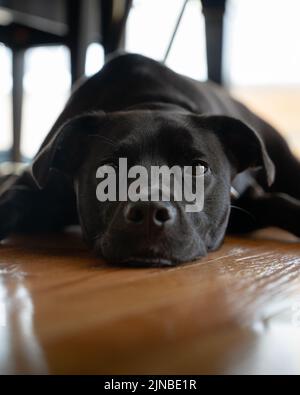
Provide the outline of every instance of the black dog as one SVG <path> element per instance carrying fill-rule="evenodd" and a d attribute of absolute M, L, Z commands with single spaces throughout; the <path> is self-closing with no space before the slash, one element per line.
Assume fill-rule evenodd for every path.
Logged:
<path fill-rule="evenodd" d="M 277 131 L 215 85 L 208 82 L 201 83 L 177 74 L 157 62 L 139 55 L 126 54 L 114 58 L 104 66 L 102 70 L 77 88 L 39 150 L 30 167 L 20 176 L 11 176 L 2 181 L 0 192 L 0 240 L 15 231 L 56 231 L 79 221 L 85 238 L 98 254 L 110 262 L 125 264 L 168 265 L 195 259 L 219 247 L 227 229 L 236 232 L 246 232 L 269 225 L 278 226 L 300 236 L 300 188 L 299 184 L 300 166 Z M 198 213 L 186 213 L 181 202 L 99 202 L 96 198 L 96 169 L 104 163 L 117 164 L 120 157 L 127 157 L 129 165 L 141 164 L 145 166 L 158 165 L 203 166 L 205 170 L 205 191 L 204 210 Z"/>

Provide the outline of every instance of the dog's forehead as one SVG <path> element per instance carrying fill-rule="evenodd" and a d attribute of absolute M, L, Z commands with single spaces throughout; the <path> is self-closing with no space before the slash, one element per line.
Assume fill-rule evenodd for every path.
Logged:
<path fill-rule="evenodd" d="M 119 119 L 114 120 L 115 134 L 118 141 L 117 148 L 124 151 L 137 150 L 141 151 L 144 150 L 148 151 L 156 148 L 162 150 L 165 148 L 176 151 L 183 147 L 188 148 L 195 144 L 194 131 L 187 115 L 183 114 L 169 113 L 154 111 L 139 111 L 128 114 L 122 114 Z"/>
<path fill-rule="evenodd" d="M 179 126 L 185 126 L 189 118 L 186 114 L 182 113 L 171 112 L 154 110 L 134 110 L 128 111 L 116 112 L 111 114 L 107 114 L 106 118 L 108 123 L 114 128 L 125 131 L 125 130 L 138 133 L 142 131 L 145 134 L 153 132 L 159 128 L 164 127 L 175 128 Z"/>
<path fill-rule="evenodd" d="M 213 133 L 199 127 L 193 120 L 193 114 L 161 111 L 148 111 L 126 111 L 107 115 L 105 125 L 99 133 L 99 138 L 94 138 L 91 147 L 92 153 L 89 158 L 89 163 L 97 165 L 100 159 L 114 159 L 122 157 L 128 158 L 132 164 L 138 164 L 147 161 L 158 163 L 180 164 L 189 163 L 192 157 L 199 157 L 210 162 L 214 161 L 215 153 L 215 145 Z"/>

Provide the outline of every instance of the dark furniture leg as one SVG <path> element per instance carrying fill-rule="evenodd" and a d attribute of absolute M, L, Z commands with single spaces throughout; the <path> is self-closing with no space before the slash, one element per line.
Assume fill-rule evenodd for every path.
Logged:
<path fill-rule="evenodd" d="M 220 84 L 222 83 L 222 67 L 223 33 L 223 18 L 225 10 L 225 6 L 226 0 L 202 0 L 202 8 L 205 20 L 206 36 L 207 60 L 208 74 L 208 78 L 213 81 Z"/>
<path fill-rule="evenodd" d="M 126 23 L 127 18 L 132 4 L 132 0 L 111 0 L 113 1 L 99 0 L 100 9 L 101 31 L 102 40 L 105 56 L 110 54 L 119 49 L 124 47 L 124 31 Z"/>
<path fill-rule="evenodd" d="M 24 59 L 25 51 L 20 49 L 12 49 L 12 63 L 13 85 L 12 95 L 13 107 L 13 137 L 12 160 L 16 162 L 21 161 L 20 142 L 21 144 L 21 127 L 22 113 L 23 91 L 23 86 L 24 64 Z"/>
<path fill-rule="evenodd" d="M 87 13 L 87 7 L 84 6 L 84 0 L 67 0 L 67 16 L 69 29 L 68 46 L 70 50 L 71 72 L 72 84 L 85 74 L 85 68 L 86 54 L 88 43 L 87 26 L 88 22 Z"/>

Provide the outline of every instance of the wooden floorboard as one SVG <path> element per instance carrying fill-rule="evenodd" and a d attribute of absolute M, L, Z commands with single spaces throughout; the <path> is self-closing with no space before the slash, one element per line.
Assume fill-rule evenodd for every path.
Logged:
<path fill-rule="evenodd" d="M 108 266 L 94 257 L 85 247 L 77 231 L 57 236 L 14 237 L 0 244 L 0 371 L 10 373 L 104 373 L 108 374 L 225 373 L 300 373 L 300 244 L 285 233 L 269 230 L 248 238 L 228 237 L 221 249 L 198 261 L 169 269 L 133 269 Z"/>

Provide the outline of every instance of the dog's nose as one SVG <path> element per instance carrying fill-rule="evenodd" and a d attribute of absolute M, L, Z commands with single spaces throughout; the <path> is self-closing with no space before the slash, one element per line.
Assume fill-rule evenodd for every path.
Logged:
<path fill-rule="evenodd" d="M 174 221 L 176 213 L 174 208 L 167 202 L 131 202 L 127 204 L 124 210 L 124 215 L 127 222 L 135 225 L 148 223 L 157 227 L 160 227 L 167 224 L 170 224 Z"/>

